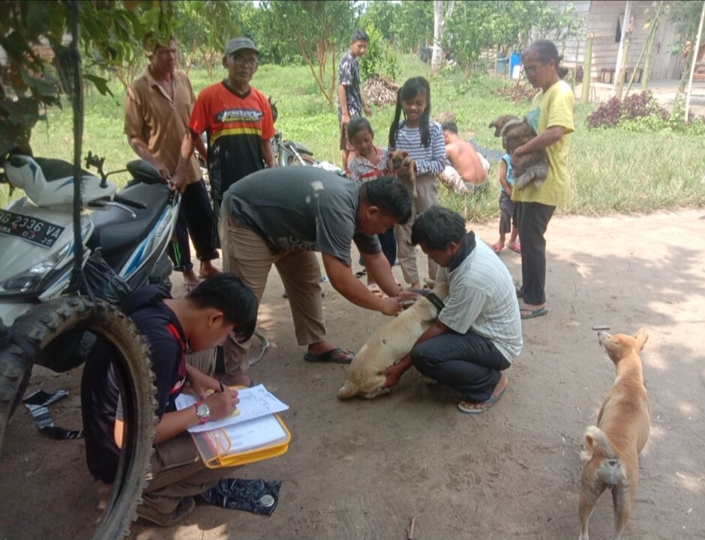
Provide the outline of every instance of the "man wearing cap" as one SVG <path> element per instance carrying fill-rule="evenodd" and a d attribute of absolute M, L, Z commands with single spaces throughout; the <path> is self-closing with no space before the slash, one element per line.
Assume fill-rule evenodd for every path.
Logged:
<path fill-rule="evenodd" d="M 144 45 L 149 63 L 143 74 L 132 81 L 126 92 L 124 131 L 131 147 L 136 154 L 156 167 L 166 182 L 176 172 L 179 162 L 179 145 L 184 134 L 188 129 L 189 118 L 195 102 L 195 96 L 190 82 L 186 74 L 176 69 L 177 44 L 174 38 L 160 44 L 153 33 L 145 36 Z M 169 254 L 174 264 L 174 269 L 183 273 L 184 283 L 192 287 L 199 284 L 191 260 L 189 241 L 190 233 L 200 263 L 199 276 L 208 277 L 219 272 L 210 262 L 218 257 L 217 247 L 214 243 L 213 228 L 213 214 L 197 160 L 192 156 L 185 164 L 182 176 L 187 186 L 183 193 L 176 231 L 177 241 L 169 246 Z M 205 146 L 199 140 L 200 148 L 205 154 Z"/>
<path fill-rule="evenodd" d="M 199 95 L 192 112 L 188 130 L 182 140 L 179 164 L 176 174 L 172 178 L 172 183 L 176 189 L 182 189 L 187 183 L 186 170 L 199 136 L 206 131 L 208 138 L 208 164 L 212 198 L 217 221 L 223 194 L 232 184 L 244 177 L 263 168 L 276 166 L 274 154 L 270 141 L 275 132 L 271 110 L 268 100 L 263 94 L 249 84 L 257 69 L 259 52 L 254 42 L 247 37 L 236 37 L 227 43 L 222 65 L 228 70 L 228 77 L 221 82 L 205 88 Z"/>

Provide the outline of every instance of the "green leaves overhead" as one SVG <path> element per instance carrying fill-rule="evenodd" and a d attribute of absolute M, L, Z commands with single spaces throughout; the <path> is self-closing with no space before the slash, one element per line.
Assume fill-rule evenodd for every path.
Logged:
<path fill-rule="evenodd" d="M 27 144 L 29 132 L 42 117 L 39 112 L 42 107 L 60 105 L 60 93 L 71 91 L 67 70 L 73 69 L 66 44 L 70 41 L 70 2 L 56 0 L 27 2 L 20 0 L 11 0 L 0 3 L 0 44 L 8 56 L 8 74 L 0 84 L 0 153 L 4 153 L 16 143 Z M 78 3 L 80 35 L 84 64 L 88 67 L 121 67 L 133 61 L 141 52 L 141 40 L 149 32 L 154 32 L 163 39 L 173 35 L 174 27 L 172 22 L 173 2 L 164 1 L 85 0 Z M 86 74 L 85 78 L 94 84 L 101 93 L 109 92 L 106 79 L 94 74 Z"/>

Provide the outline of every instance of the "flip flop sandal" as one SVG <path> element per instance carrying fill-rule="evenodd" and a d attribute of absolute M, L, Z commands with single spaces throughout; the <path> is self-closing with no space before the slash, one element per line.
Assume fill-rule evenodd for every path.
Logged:
<path fill-rule="evenodd" d="M 491 248 L 494 252 L 494 253 L 498 254 L 506 247 L 498 242 L 491 246 Z"/>
<path fill-rule="evenodd" d="M 489 404 L 488 406 L 480 409 L 470 408 L 463 404 L 463 400 L 458 402 L 458 408 L 462 413 L 467 414 L 472 414 L 474 415 L 483 413 L 487 411 L 493 407 L 502 396 L 505 392 L 508 386 L 508 384 L 500 393 L 497 397 L 488 400 L 484 402 L 480 402 L 475 404 Z"/>
<path fill-rule="evenodd" d="M 355 277 L 360 278 L 365 275 L 366 275 L 366 268 L 355 273 Z"/>
<path fill-rule="evenodd" d="M 521 245 L 519 244 L 511 243 L 506 247 L 512 251 L 518 254 L 521 254 Z"/>
<path fill-rule="evenodd" d="M 520 315 L 521 319 L 524 320 L 533 318 L 545 315 L 548 313 L 548 309 L 545 307 L 532 310 L 527 308 L 520 308 L 520 312 L 526 312 Z"/>
<path fill-rule="evenodd" d="M 304 356 L 304 360 L 310 362 L 327 363 L 350 364 L 355 356 L 353 352 L 345 350 L 339 347 L 336 347 L 323 353 L 318 354 L 314 354 L 307 352 Z"/>

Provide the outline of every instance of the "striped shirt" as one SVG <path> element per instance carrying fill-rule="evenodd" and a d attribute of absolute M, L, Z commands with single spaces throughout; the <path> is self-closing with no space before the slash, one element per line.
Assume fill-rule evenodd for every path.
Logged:
<path fill-rule="evenodd" d="M 348 175 L 351 180 L 366 182 L 382 176 L 387 172 L 387 167 L 386 150 L 375 146 L 375 149 L 378 162 L 374 164 L 364 157 L 355 153 L 353 158 L 348 163 Z"/>
<path fill-rule="evenodd" d="M 504 357 L 510 362 L 520 354 L 523 346 L 522 331 L 519 307 L 513 281 L 506 267 L 493 251 L 480 239 L 476 237 L 476 247 L 455 270 L 451 271 L 444 267 L 439 268 L 437 278 L 440 282 L 449 281 L 450 290 L 443 309 L 439 315 L 439 320 L 449 328 L 457 333 L 464 334 L 471 330 L 475 333 L 491 340 Z"/>
<path fill-rule="evenodd" d="M 430 143 L 429 147 L 422 146 L 420 128 L 409 128 L 403 122 L 396 132 L 396 147 L 389 149 L 394 150 L 398 149 L 407 151 L 414 160 L 416 164 L 416 173 L 419 175 L 427 175 L 431 174 L 436 176 L 443 171 L 447 163 L 443 132 L 441 126 L 436 122 L 431 120 L 429 125 L 430 133 Z"/>

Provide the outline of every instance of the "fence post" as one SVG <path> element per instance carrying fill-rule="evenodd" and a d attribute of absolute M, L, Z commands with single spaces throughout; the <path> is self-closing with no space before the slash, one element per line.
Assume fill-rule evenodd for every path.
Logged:
<path fill-rule="evenodd" d="M 587 35 L 586 49 L 584 58 L 582 87 L 581 98 L 581 103 L 588 103 L 591 79 L 592 50 L 593 46 L 593 40 L 594 36 L 593 32 L 589 32 Z"/>
<path fill-rule="evenodd" d="M 628 60 L 628 56 L 633 28 L 633 17 L 629 22 L 626 31 L 625 31 L 623 55 L 621 59 L 621 64 L 618 75 L 615 94 L 619 101 L 621 102 L 623 93 L 626 71 Z"/>

